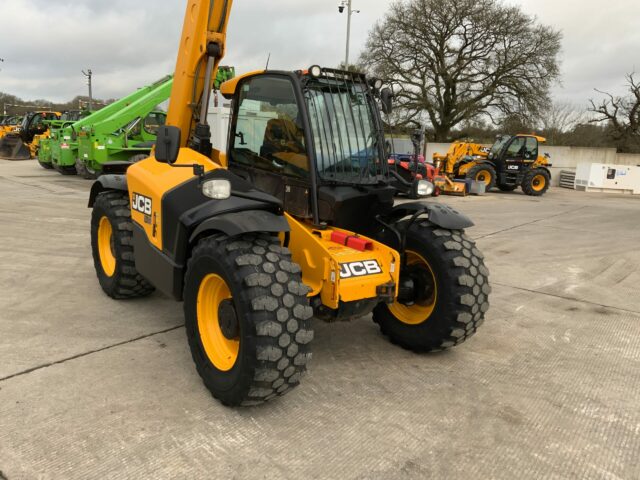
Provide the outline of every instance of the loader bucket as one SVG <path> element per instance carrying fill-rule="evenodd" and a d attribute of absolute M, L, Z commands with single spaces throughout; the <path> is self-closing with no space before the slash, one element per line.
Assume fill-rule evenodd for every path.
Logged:
<path fill-rule="evenodd" d="M 19 136 L 9 135 L 1 139 L 0 140 L 0 159 L 16 161 L 21 160 L 27 160 L 31 159 L 31 152 L 29 148 Z"/>

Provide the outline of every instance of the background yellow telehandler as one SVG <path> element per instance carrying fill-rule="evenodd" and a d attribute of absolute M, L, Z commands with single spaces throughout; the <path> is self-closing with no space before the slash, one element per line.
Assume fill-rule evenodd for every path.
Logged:
<path fill-rule="evenodd" d="M 514 136 L 505 135 L 499 136 L 494 146 L 488 147 L 474 143 L 459 141 L 452 143 L 447 153 L 443 155 L 437 153 L 433 155 L 433 162 L 436 168 L 434 182 L 443 193 L 463 195 L 468 192 L 468 182 L 483 183 L 487 192 L 496 187 L 503 191 L 512 191 L 520 186 L 525 194 L 535 196 L 543 195 L 550 187 L 551 177 L 549 155 L 539 153 L 539 145 L 547 141 L 541 136 L 519 134 Z"/>
<path fill-rule="evenodd" d="M 47 112 L 41 111 L 27 113 L 24 117 L 20 126 L 0 139 L 0 159 L 11 160 L 27 160 L 36 157 L 40 140 L 49 136 L 49 125 L 45 121 L 52 120 L 58 120 L 61 116 L 61 112 Z"/>

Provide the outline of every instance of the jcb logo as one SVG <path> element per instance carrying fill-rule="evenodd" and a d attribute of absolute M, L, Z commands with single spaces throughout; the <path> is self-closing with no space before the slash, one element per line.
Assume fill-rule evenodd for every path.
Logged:
<path fill-rule="evenodd" d="M 378 274 L 382 273 L 382 269 L 376 260 L 371 260 L 367 261 L 340 264 L 341 271 L 340 272 L 340 276 L 342 279 L 346 279 L 354 277 L 360 277 Z"/>
<path fill-rule="evenodd" d="M 141 213 L 145 215 L 152 215 L 152 200 L 149 198 L 139 194 L 134 193 L 132 199 L 132 208 L 136 211 Z"/>

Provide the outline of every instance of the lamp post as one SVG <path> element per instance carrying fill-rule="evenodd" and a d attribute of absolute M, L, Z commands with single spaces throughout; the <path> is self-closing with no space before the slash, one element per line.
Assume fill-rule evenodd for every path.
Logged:
<path fill-rule="evenodd" d="M 93 111 L 93 107 L 92 88 L 92 70 L 88 68 L 87 72 L 83 71 L 82 72 L 87 78 L 88 79 L 89 99 L 89 111 Z"/>
<path fill-rule="evenodd" d="M 339 13 L 343 13 L 347 10 L 347 27 L 346 46 L 345 65 L 345 69 L 349 69 L 349 56 L 350 44 L 351 22 L 351 17 L 353 13 L 360 13 L 360 10 L 352 10 L 352 0 L 341 0 L 338 6 Z"/>

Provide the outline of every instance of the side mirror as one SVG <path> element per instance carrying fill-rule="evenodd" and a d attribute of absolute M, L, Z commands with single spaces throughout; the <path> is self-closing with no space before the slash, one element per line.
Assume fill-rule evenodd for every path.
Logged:
<path fill-rule="evenodd" d="M 179 128 L 174 126 L 163 126 L 158 129 L 155 152 L 155 157 L 156 161 L 172 165 L 177 161 L 180 148 L 181 138 L 181 132 Z"/>
<path fill-rule="evenodd" d="M 387 87 L 382 90 L 380 94 L 381 98 L 382 109 L 384 113 L 388 115 L 392 113 L 393 109 L 393 98 L 394 96 L 392 90 Z"/>

